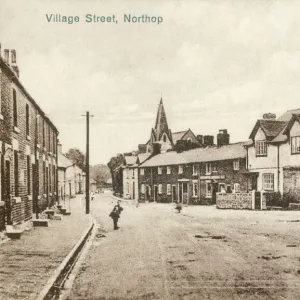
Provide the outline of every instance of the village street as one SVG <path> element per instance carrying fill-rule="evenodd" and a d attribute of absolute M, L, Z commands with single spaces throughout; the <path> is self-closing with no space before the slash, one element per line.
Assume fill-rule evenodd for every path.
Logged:
<path fill-rule="evenodd" d="M 116 200 L 108 194 L 99 194 L 91 204 L 91 210 L 99 226 L 97 233 L 78 273 L 68 299 L 179 299 L 300 299 L 300 212 L 219 210 L 212 206 L 185 206 L 181 214 L 175 212 L 173 204 L 144 203 L 137 208 L 127 202 L 122 202 L 123 210 L 119 224 L 121 229 L 114 231 L 112 221 L 108 216 Z"/>

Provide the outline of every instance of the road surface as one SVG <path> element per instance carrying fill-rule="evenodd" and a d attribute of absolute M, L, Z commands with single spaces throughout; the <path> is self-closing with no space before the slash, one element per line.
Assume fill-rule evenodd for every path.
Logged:
<path fill-rule="evenodd" d="M 132 299 L 136 300 L 203 299 L 300 299 L 300 213 L 272 211 L 265 212 L 248 211 L 219 210 L 214 207 L 192 206 L 184 208 L 181 214 L 177 213 L 172 204 L 161 204 L 155 203 L 141 204 L 138 208 L 127 203 L 121 203 L 124 208 L 119 223 L 121 229 L 114 231 L 112 221 L 108 216 L 116 200 L 109 195 L 101 194 L 91 204 L 91 209 L 100 227 L 77 276 L 68 299 L 73 300 L 79 299 L 118 300 Z"/>

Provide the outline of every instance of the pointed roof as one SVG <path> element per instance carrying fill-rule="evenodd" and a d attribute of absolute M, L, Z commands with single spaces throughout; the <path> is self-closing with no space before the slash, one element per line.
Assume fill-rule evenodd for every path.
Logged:
<path fill-rule="evenodd" d="M 158 109 L 156 121 L 154 129 L 156 140 L 160 140 L 160 139 L 164 132 L 165 133 L 168 135 L 169 135 L 169 130 L 166 115 L 164 107 L 162 98 L 161 97 Z"/>

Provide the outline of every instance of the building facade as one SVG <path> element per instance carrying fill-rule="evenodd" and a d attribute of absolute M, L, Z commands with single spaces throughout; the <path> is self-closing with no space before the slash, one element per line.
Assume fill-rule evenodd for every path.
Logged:
<path fill-rule="evenodd" d="M 33 212 L 40 212 L 46 208 L 52 206 L 57 199 L 57 142 L 58 130 L 26 90 L 19 80 L 19 70 L 16 63 L 16 51 L 5 49 L 3 59 L 0 48 L 0 130 L 1 172 L 1 202 L 4 207 L 4 216 L 0 216 L 5 224 L 18 224 L 30 220 Z"/>
<path fill-rule="evenodd" d="M 290 197 L 293 202 L 300 202 L 300 190 L 300 109 L 297 109 L 288 111 L 283 115 L 277 119 L 275 115 L 269 114 L 265 114 L 263 119 L 257 121 L 250 135 L 251 142 L 247 147 L 249 178 L 253 188 L 259 191 L 274 192 L 278 192 L 285 197 Z"/>
<path fill-rule="evenodd" d="M 243 143 L 232 144 L 224 145 L 220 147 L 216 146 L 212 146 L 194 149 L 178 153 L 174 151 L 159 154 L 152 157 L 144 163 L 139 166 L 139 200 L 144 201 L 167 202 L 179 202 L 185 204 L 216 204 L 216 193 L 222 191 L 230 193 L 244 191 L 248 190 L 248 179 L 245 174 L 246 168 L 246 151 Z"/>

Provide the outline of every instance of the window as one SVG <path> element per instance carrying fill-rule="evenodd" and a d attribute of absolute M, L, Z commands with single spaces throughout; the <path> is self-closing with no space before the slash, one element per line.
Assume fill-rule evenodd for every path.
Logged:
<path fill-rule="evenodd" d="M 129 179 L 129 170 L 127 169 L 125 170 L 126 178 Z"/>
<path fill-rule="evenodd" d="M 162 194 L 162 184 L 159 184 L 158 187 L 158 193 L 161 194 Z"/>
<path fill-rule="evenodd" d="M 212 194 L 212 186 L 211 182 L 206 182 L 206 197 L 211 198 Z"/>
<path fill-rule="evenodd" d="M 51 194 L 52 190 L 52 182 L 51 178 L 52 180 L 51 175 L 51 167 L 49 164 L 48 172 L 48 176 L 49 180 L 48 178 L 49 184 L 49 191 Z"/>
<path fill-rule="evenodd" d="M 50 130 L 50 126 L 48 126 L 48 151 L 51 152 L 51 145 L 50 141 L 51 141 L 50 137 L 51 131 Z"/>
<path fill-rule="evenodd" d="M 43 185 L 44 195 L 46 192 L 46 166 L 44 161 L 43 163 Z"/>
<path fill-rule="evenodd" d="M 273 191 L 274 189 L 274 174 L 270 173 L 264 173 L 266 174 L 262 174 L 262 184 L 263 190 L 269 190 Z"/>
<path fill-rule="evenodd" d="M 211 167 L 211 163 L 207 163 L 206 166 L 206 174 L 211 174 L 212 171 Z"/>
<path fill-rule="evenodd" d="M 197 197 L 198 195 L 198 182 L 197 181 L 193 181 L 193 197 Z"/>
<path fill-rule="evenodd" d="M 182 174 L 183 172 L 183 165 L 179 165 L 178 174 Z"/>
<path fill-rule="evenodd" d="M 167 166 L 167 174 L 171 174 L 171 167 L 169 166 Z"/>
<path fill-rule="evenodd" d="M 197 175 L 197 167 L 194 163 L 193 168 L 193 175 Z"/>
<path fill-rule="evenodd" d="M 134 180 L 135 174 L 134 173 L 134 169 L 130 170 L 132 171 L 132 177 Z"/>
<path fill-rule="evenodd" d="M 129 184 L 127 181 L 126 186 L 127 193 L 128 195 L 130 191 Z"/>
<path fill-rule="evenodd" d="M 140 175 L 144 175 L 144 168 L 141 168 L 140 171 Z"/>
<path fill-rule="evenodd" d="M 233 169 L 235 170 L 239 170 L 239 160 L 234 160 L 233 163 Z"/>
<path fill-rule="evenodd" d="M 256 156 L 267 156 L 267 148 L 266 141 L 256 141 L 255 146 L 256 152 Z"/>
<path fill-rule="evenodd" d="M 158 167 L 158 174 L 162 174 L 162 167 Z"/>
<path fill-rule="evenodd" d="M 15 189 L 15 195 L 16 197 L 19 196 L 19 162 L 18 151 L 14 150 L 14 173 Z"/>
<path fill-rule="evenodd" d="M 231 185 L 226 185 L 226 193 L 232 193 L 232 190 Z"/>
<path fill-rule="evenodd" d="M 222 193 L 226 193 L 226 188 L 225 183 L 219 183 L 219 192 Z"/>
<path fill-rule="evenodd" d="M 165 133 L 163 136 L 163 142 L 166 142 L 167 140 Z"/>
<path fill-rule="evenodd" d="M 53 133 L 53 154 L 56 154 L 56 149 L 55 136 L 54 131 Z"/>
<path fill-rule="evenodd" d="M 27 155 L 27 194 L 30 195 L 31 191 L 31 178 L 30 174 L 31 176 L 30 167 L 30 157 L 31 156 Z"/>
<path fill-rule="evenodd" d="M 212 172 L 216 172 L 217 170 L 217 165 L 218 164 L 215 163 L 211 164 L 211 170 Z"/>
<path fill-rule="evenodd" d="M 56 174 L 55 167 L 53 164 L 53 192 L 57 191 L 56 190 Z"/>
<path fill-rule="evenodd" d="M 45 147 L 45 122 L 43 119 L 43 147 Z"/>
<path fill-rule="evenodd" d="M 291 153 L 293 154 L 300 153 L 300 136 L 295 136 L 297 137 L 291 137 Z"/>
<path fill-rule="evenodd" d="M 171 195 L 171 184 L 167 184 L 167 195 Z"/>
<path fill-rule="evenodd" d="M 239 193 L 240 191 L 240 184 L 239 183 L 235 183 L 234 186 L 234 191 L 235 193 Z"/>
<path fill-rule="evenodd" d="M 16 128 L 18 124 L 17 123 L 18 119 L 17 104 L 17 96 L 16 91 L 17 90 L 13 89 L 13 124 Z"/>
<path fill-rule="evenodd" d="M 143 193 L 144 195 L 145 191 L 145 185 L 143 184 L 141 184 L 141 193 Z"/>
<path fill-rule="evenodd" d="M 29 106 L 30 105 L 26 104 L 26 134 L 28 137 L 30 133 L 29 126 Z"/>

